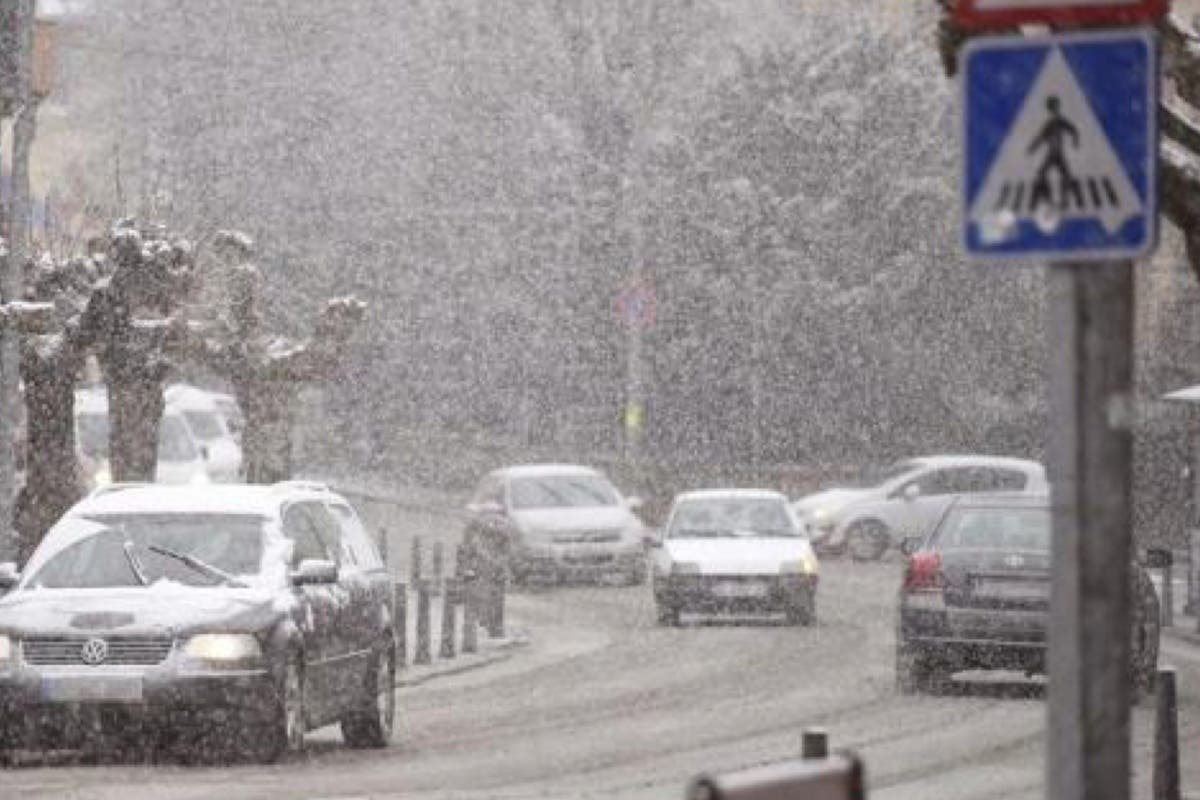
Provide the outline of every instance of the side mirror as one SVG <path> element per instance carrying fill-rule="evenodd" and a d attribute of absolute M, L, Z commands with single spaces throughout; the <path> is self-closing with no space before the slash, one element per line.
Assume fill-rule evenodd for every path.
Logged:
<path fill-rule="evenodd" d="M 0 563 L 0 590 L 6 591 L 15 587 L 20 579 L 20 573 L 16 563 L 12 562 Z"/>
<path fill-rule="evenodd" d="M 899 548 L 901 553 L 906 556 L 910 556 L 918 550 L 922 543 L 922 537 L 910 536 L 902 539 Z"/>
<path fill-rule="evenodd" d="M 626 504 L 629 509 L 635 511 L 643 507 L 644 503 L 643 499 L 636 496 L 626 498 Z"/>
<path fill-rule="evenodd" d="M 920 497 L 921 492 L 920 488 L 917 484 L 913 483 L 905 486 L 902 492 L 902 497 L 906 500 L 912 501 Z"/>
<path fill-rule="evenodd" d="M 295 586 L 330 584 L 336 583 L 338 579 L 338 566 L 332 561 L 321 559 L 304 559 L 291 574 L 291 582 Z"/>

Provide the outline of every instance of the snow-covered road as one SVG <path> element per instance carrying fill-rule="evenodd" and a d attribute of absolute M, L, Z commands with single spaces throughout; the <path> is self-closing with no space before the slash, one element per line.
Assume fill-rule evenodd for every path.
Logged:
<path fill-rule="evenodd" d="M 308 754 L 276 766 L 193 767 L 110 763 L 91 766 L 28 767 L 0 772 L 0 796 L 28 798 L 349 798 L 358 797 L 463 798 L 681 798 L 687 780 L 699 771 L 731 769 L 795 755 L 802 727 L 816 725 L 828 729 L 833 748 L 853 748 L 866 759 L 871 798 L 1041 798 L 1044 706 L 1039 688 L 1023 682 L 964 685 L 952 697 L 898 697 L 892 684 L 892 624 L 898 564 L 825 564 L 817 628 L 697 625 L 674 630 L 656 627 L 648 588 L 578 587 L 512 596 L 511 615 L 533 637 L 533 643 L 499 664 L 400 691 L 402 721 L 395 744 L 386 751 L 349 751 L 342 746 L 334 728 L 312 734 Z M 1180 668 L 1186 755 L 1200 747 L 1200 648 L 1168 640 L 1163 657 Z M 1135 711 L 1135 796 L 1148 797 L 1152 710 L 1146 703 Z M 1184 757 L 1184 790 L 1200 791 L 1200 766 Z"/>

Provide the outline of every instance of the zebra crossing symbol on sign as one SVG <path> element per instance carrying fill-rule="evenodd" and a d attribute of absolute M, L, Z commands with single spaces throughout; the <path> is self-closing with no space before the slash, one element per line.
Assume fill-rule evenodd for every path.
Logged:
<path fill-rule="evenodd" d="M 1079 34 L 1031 39 L 1000 38 L 977 41 L 967 51 L 964 70 L 965 119 L 964 220 L 967 251 L 978 256 L 1109 258 L 1144 254 L 1153 247 L 1156 231 L 1155 46 L 1150 34 L 1139 32 Z"/>

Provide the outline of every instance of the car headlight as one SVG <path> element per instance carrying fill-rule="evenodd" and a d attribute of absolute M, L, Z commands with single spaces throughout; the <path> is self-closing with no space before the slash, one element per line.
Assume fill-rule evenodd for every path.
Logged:
<path fill-rule="evenodd" d="M 195 635 L 188 640 L 184 648 L 184 654 L 190 658 L 207 662 L 223 663 L 255 661 L 261 659 L 262 655 L 261 645 L 255 637 L 249 634 L 208 633 Z"/>
<path fill-rule="evenodd" d="M 676 561 L 671 563 L 671 573 L 674 575 L 695 575 L 700 574 L 700 568 L 699 564 L 695 562 Z"/>
<path fill-rule="evenodd" d="M 804 554 L 799 559 L 786 561 L 780 565 L 780 570 L 781 574 L 813 576 L 817 575 L 819 571 L 819 566 L 815 556 L 808 554 Z"/>
<path fill-rule="evenodd" d="M 816 528 L 825 528 L 834 525 L 834 515 L 833 510 L 827 507 L 818 507 L 811 512 L 810 517 L 811 525 Z"/>

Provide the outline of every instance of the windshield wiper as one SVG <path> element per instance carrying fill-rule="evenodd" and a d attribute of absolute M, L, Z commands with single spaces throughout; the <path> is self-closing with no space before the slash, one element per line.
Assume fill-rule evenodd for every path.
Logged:
<path fill-rule="evenodd" d="M 123 551 L 130 568 L 140 585 L 146 586 L 150 583 L 146 574 L 134 552 L 135 546 L 131 540 L 126 539 L 123 544 Z"/>
<path fill-rule="evenodd" d="M 157 545 L 148 545 L 147 549 L 158 554 L 177 560 L 195 571 L 220 580 L 231 586 L 238 588 L 246 588 L 247 584 L 225 571 L 197 558 L 190 554 L 182 553 Z"/>

